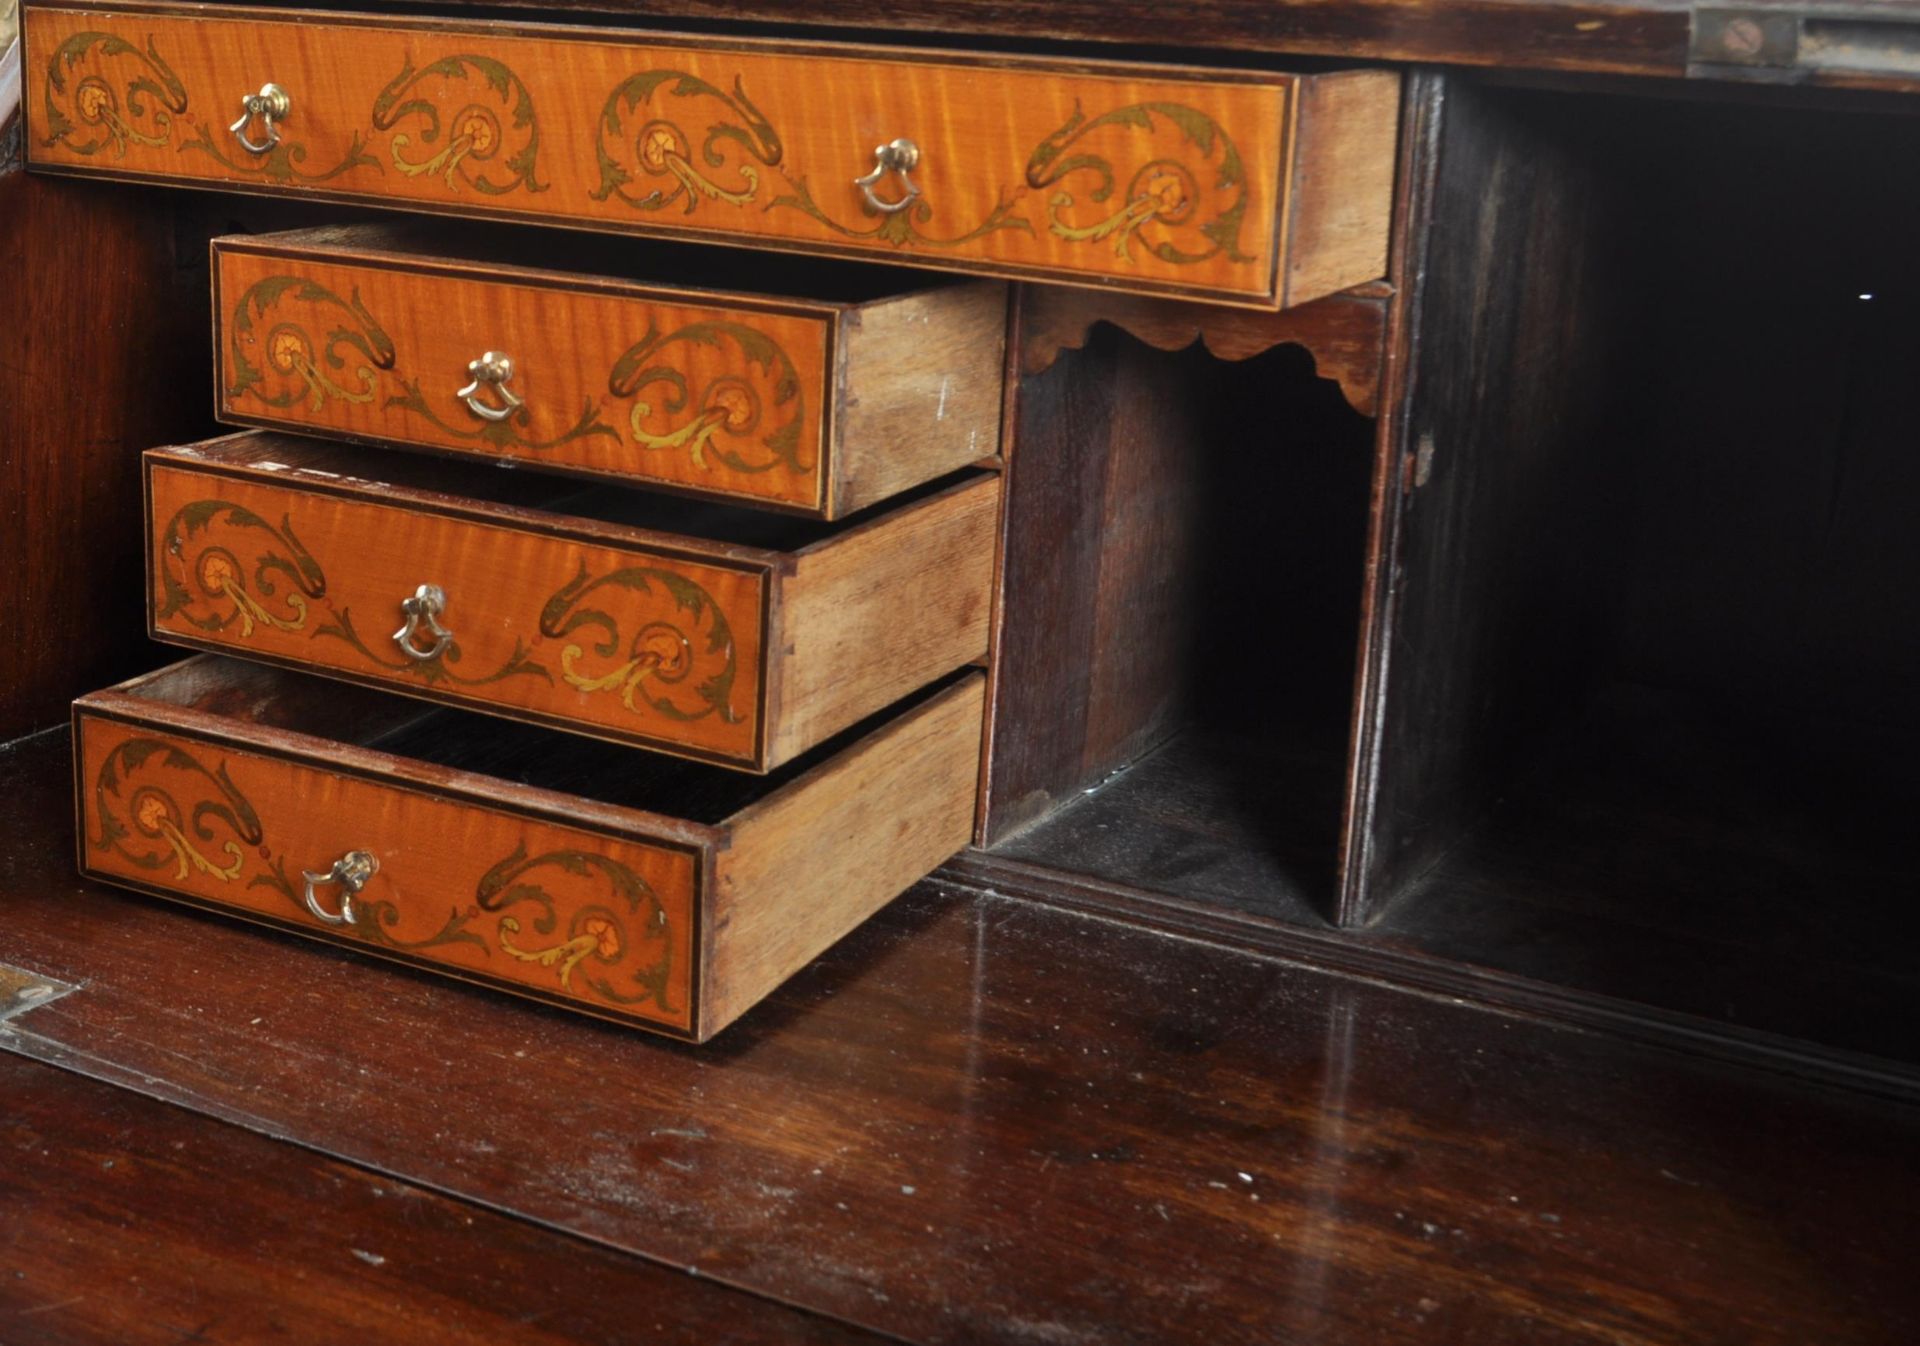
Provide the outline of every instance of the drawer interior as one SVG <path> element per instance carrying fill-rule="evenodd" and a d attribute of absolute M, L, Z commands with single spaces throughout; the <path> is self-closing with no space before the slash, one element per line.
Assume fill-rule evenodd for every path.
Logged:
<path fill-rule="evenodd" d="M 309 736 L 321 742 L 344 743 L 449 769 L 711 825 L 720 824 L 823 763 L 881 725 L 933 697 L 967 673 L 956 673 L 763 776 L 757 776 L 447 708 L 436 708 L 368 689 L 222 656 L 207 655 L 164 668 L 126 690 L 143 699 L 204 712 L 230 722 L 235 732 L 265 727 Z"/>
<path fill-rule="evenodd" d="M 261 241 L 269 244 L 393 254 L 427 264 L 457 259 L 463 274 L 471 275 L 473 266 L 540 270 L 684 290 L 854 306 L 938 286 L 962 283 L 938 273 L 871 266 L 824 258 L 797 264 L 790 258 L 744 249 L 719 249 L 652 239 L 627 239 L 535 225 L 489 226 L 458 220 L 426 223 L 380 219 L 355 224 L 311 228 Z"/>
<path fill-rule="evenodd" d="M 780 552 L 798 551 L 837 536 L 877 516 L 989 473 L 971 468 L 930 482 L 832 522 L 609 485 L 583 485 L 575 480 L 511 467 L 402 454 L 306 437 L 267 432 L 252 432 L 220 440 L 203 455 L 209 461 L 236 466 L 287 470 L 289 483 L 327 484 L 342 480 L 402 487 L 495 504 L 544 510 L 603 523 L 679 534 L 714 542 Z"/>

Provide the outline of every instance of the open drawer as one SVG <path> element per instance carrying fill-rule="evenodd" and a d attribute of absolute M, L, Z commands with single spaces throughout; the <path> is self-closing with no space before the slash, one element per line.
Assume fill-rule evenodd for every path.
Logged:
<path fill-rule="evenodd" d="M 972 472 L 835 524 L 261 432 L 146 453 L 150 632 L 156 639 L 278 663 L 579 733 L 764 772 L 953 670 L 986 657 L 1000 483 L 997 473 Z"/>
<path fill-rule="evenodd" d="M 966 844 L 973 821 L 985 679 L 969 671 L 771 777 L 754 777 L 553 734 L 221 657 L 202 656 L 76 701 L 74 731 L 80 867 L 85 874 L 688 1039 L 709 1038 L 874 911 Z"/>
<path fill-rule="evenodd" d="M 50 0 L 24 8 L 28 166 L 40 169 L 801 250 L 1272 308 L 1293 306 L 1384 274 L 1400 96 L 1397 72 L 1370 70 L 1311 73 L 1219 70 L 541 25 L 255 8 Z"/>
<path fill-rule="evenodd" d="M 999 452 L 1006 288 L 1001 282 L 934 283 L 908 273 L 592 238 L 556 250 L 551 235 L 451 229 L 443 223 L 315 229 L 213 240 L 217 412 L 222 420 L 498 460 L 641 485 L 666 487 L 836 519 Z"/>

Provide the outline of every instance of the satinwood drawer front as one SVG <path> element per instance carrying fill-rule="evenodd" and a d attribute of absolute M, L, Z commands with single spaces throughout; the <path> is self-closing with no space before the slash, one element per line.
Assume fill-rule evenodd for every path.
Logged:
<path fill-rule="evenodd" d="M 225 420 L 520 461 L 529 465 L 692 490 L 836 518 L 998 452 L 1006 303 L 1003 283 L 985 281 L 858 299 L 805 301 L 641 285 L 504 264 L 493 257 L 456 262 L 437 259 L 433 240 L 405 228 L 363 227 L 214 240 L 218 414 Z M 565 256 L 547 236 L 530 250 Z"/>
<path fill-rule="evenodd" d="M 973 818 L 985 679 L 972 672 L 775 778 L 745 776 L 499 722 L 230 659 L 203 656 L 76 702 L 74 732 L 79 859 L 83 873 L 671 1034 L 704 1041 L 848 930 L 966 843 Z"/>
<path fill-rule="evenodd" d="M 827 252 L 1271 308 L 1304 302 L 1384 274 L 1400 82 L 1393 72 L 1227 72 L 541 26 L 211 7 L 38 4 L 26 7 L 30 166 L 143 180 L 312 195 L 429 210 Z"/>
<path fill-rule="evenodd" d="M 999 476 L 977 473 L 883 512 L 835 525 L 569 483 L 254 431 L 146 455 L 150 632 L 158 639 L 301 667 L 410 694 L 751 770 L 768 770 L 957 667 L 985 658 Z M 547 511 L 496 502 L 530 484 L 574 490 Z M 655 525 L 668 517 L 699 524 L 699 532 L 668 532 Z"/>

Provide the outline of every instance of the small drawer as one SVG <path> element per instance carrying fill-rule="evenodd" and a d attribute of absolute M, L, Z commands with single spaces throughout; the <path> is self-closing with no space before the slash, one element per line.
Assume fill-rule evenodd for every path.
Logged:
<path fill-rule="evenodd" d="M 284 664 L 418 696 L 753 771 L 766 771 L 986 652 L 1000 477 L 983 471 L 926 488 L 897 505 L 833 524 L 251 431 L 192 446 L 152 450 L 145 456 L 150 633 L 157 639 Z"/>
<path fill-rule="evenodd" d="M 1291 306 L 1382 276 L 1385 269 L 1400 97 L 1399 74 L 1375 69 L 1308 73 L 1223 70 L 482 21 L 211 6 L 30 0 L 25 9 L 29 167 L 49 170 L 824 253 L 1273 309 Z"/>
<path fill-rule="evenodd" d="M 841 936 L 966 843 L 973 819 L 984 700 L 982 675 L 970 671 L 772 777 L 746 776 L 553 734 L 225 658 L 204 655 L 74 703 L 79 868 L 88 875 L 687 1039 L 706 1040 Z"/>
<path fill-rule="evenodd" d="M 527 262 L 544 253 L 585 271 L 630 266 L 635 247 L 558 246 L 554 236 L 517 240 L 413 227 L 356 226 L 213 242 L 218 414 L 228 422 L 306 430 L 361 441 L 512 460 L 532 466 L 693 491 L 836 518 L 999 452 L 1006 287 L 993 280 L 900 292 L 873 282 L 901 274 L 825 265 L 814 295 L 718 293 L 698 288 L 703 279 L 737 289 L 743 271 L 778 286 L 792 263 L 716 266 L 712 254 L 660 258 L 677 283 L 664 287 L 540 269 Z"/>

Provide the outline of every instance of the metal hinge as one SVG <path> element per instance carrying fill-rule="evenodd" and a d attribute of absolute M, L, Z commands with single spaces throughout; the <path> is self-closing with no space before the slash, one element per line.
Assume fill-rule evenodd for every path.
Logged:
<path fill-rule="evenodd" d="M 1744 75 L 1751 78 L 1786 80 L 1837 77 L 1920 78 L 1920 7 L 1907 4 L 1826 4 L 1815 2 L 1802 5 L 1701 4 L 1694 7 L 1689 64 L 1699 74 Z"/>

